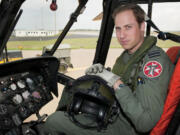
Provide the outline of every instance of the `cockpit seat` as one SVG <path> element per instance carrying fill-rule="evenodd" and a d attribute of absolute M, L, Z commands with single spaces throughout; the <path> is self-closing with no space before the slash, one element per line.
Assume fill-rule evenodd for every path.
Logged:
<path fill-rule="evenodd" d="M 173 63 L 176 64 L 178 60 L 178 59 L 180 56 L 180 46 L 175 46 L 170 48 L 169 48 L 166 53 L 167 53 L 167 54 Z"/>
<path fill-rule="evenodd" d="M 169 48 L 167 51 L 167 54 L 170 58 L 171 60 L 176 66 L 169 85 L 169 89 L 167 97 L 165 103 L 162 116 L 156 125 L 151 132 L 150 135 L 177 135 L 177 132 L 180 121 L 180 103 L 179 105 L 180 97 L 180 46 L 176 47 Z"/>

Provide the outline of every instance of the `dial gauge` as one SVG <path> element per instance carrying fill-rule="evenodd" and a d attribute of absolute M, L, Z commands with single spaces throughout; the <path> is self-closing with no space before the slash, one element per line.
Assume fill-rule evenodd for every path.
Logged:
<path fill-rule="evenodd" d="M 17 94 L 13 97 L 13 101 L 15 104 L 19 104 L 22 103 L 23 100 L 21 95 Z"/>
<path fill-rule="evenodd" d="M 17 83 L 18 87 L 23 89 L 24 87 L 25 89 L 26 85 L 24 81 L 23 80 L 19 80 Z"/>
<path fill-rule="evenodd" d="M 10 86 L 11 91 L 12 90 L 16 90 L 17 88 L 16 84 L 14 83 L 13 82 Z"/>

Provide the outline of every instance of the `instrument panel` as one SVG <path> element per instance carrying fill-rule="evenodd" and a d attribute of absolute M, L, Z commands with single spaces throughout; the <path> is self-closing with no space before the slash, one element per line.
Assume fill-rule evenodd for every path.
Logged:
<path fill-rule="evenodd" d="M 53 99 L 53 97 L 51 93 L 52 92 L 56 93 L 57 89 L 56 74 L 58 69 L 58 65 L 59 61 L 54 58 L 36 58 L 29 60 L 24 60 L 19 63 L 17 62 L 8 63 L 9 66 L 5 66 L 6 68 L 8 67 L 13 69 L 9 71 L 15 70 L 12 72 L 3 73 L 3 76 L 0 76 L 0 130 L 8 130 L 12 128 L 20 126 L 26 118 L 33 114 L 38 112 L 43 106 Z M 8 71 L 9 70 L 4 68 L 4 72 Z M 0 73 L 2 68 L 3 69 L 0 64 Z M 54 83 L 51 82 L 53 81 Z"/>

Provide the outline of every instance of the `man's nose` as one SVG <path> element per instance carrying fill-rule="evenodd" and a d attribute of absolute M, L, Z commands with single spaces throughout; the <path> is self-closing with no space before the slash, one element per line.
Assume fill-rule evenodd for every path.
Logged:
<path fill-rule="evenodd" d="M 120 39 L 126 38 L 125 37 L 125 31 L 123 30 L 121 30 L 119 34 Z"/>
<path fill-rule="evenodd" d="M 124 30 L 121 30 L 120 32 L 119 30 L 117 34 L 118 38 L 122 39 L 125 38 L 125 34 L 126 35 Z"/>

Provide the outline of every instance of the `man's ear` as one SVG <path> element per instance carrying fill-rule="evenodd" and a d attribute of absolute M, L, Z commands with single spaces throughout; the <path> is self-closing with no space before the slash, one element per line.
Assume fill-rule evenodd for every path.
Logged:
<path fill-rule="evenodd" d="M 145 22 L 142 22 L 140 26 L 141 31 L 145 31 Z"/>

